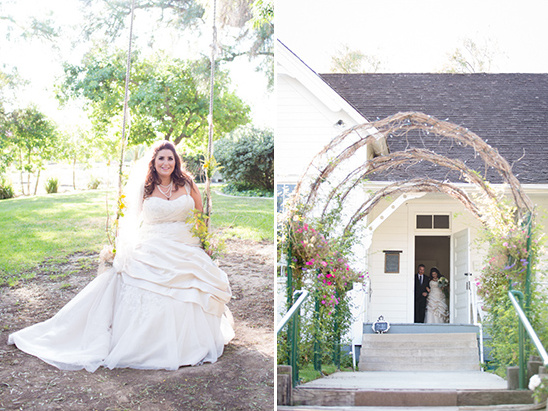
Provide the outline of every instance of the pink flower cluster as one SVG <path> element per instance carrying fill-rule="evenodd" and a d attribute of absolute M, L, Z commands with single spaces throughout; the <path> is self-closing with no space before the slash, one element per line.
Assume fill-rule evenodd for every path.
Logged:
<path fill-rule="evenodd" d="M 301 275 L 303 279 L 307 277 L 314 279 L 314 287 L 320 296 L 325 296 L 319 300 L 324 307 L 334 307 L 338 305 L 346 292 L 353 282 L 361 282 L 364 276 L 352 270 L 345 258 L 338 249 L 337 243 L 325 238 L 323 234 L 309 224 L 303 222 L 300 217 L 291 219 L 294 221 L 292 236 L 294 243 L 292 259 L 294 263 L 295 273 Z"/>

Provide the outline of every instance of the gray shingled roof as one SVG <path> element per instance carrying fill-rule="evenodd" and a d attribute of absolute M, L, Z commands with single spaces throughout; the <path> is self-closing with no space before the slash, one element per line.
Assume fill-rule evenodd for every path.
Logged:
<path fill-rule="evenodd" d="M 522 183 L 548 183 L 548 74 L 320 74 L 321 78 L 371 122 L 402 111 L 418 111 L 466 127 L 484 139 L 512 164 L 514 173 Z M 433 138 L 416 136 L 408 139 L 389 137 L 388 144 L 391 151 L 403 150 L 408 146 L 423 146 L 453 157 L 461 158 L 492 182 L 501 182 L 499 176 L 492 170 L 486 170 L 482 162 L 475 158 L 473 152 L 454 145 L 450 145 Z M 433 178 L 456 180 L 457 176 L 430 165 L 422 165 L 412 169 L 411 174 L 428 174 Z M 400 178 L 409 175 L 411 171 L 407 170 L 398 172 Z"/>

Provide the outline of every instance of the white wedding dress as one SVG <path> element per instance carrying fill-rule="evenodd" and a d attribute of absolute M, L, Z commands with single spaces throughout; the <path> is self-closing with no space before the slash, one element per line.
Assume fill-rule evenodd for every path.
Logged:
<path fill-rule="evenodd" d="M 224 346 L 235 335 L 229 320 L 230 314 L 225 305 L 232 297 L 226 273 L 219 269 L 199 245 L 199 239 L 193 236 L 185 220 L 194 207 L 193 198 L 187 194 L 170 201 L 155 197 L 147 198 L 143 204 L 142 224 L 139 230 L 135 247 L 128 257 L 97 277 L 52 318 L 9 335 L 8 343 L 63 370 L 85 369 L 92 372 L 101 366 L 111 368 L 163 369 L 174 370 L 181 366 L 213 362 L 222 354 Z"/>
<path fill-rule="evenodd" d="M 429 283 L 430 292 L 428 293 L 427 301 L 425 323 L 447 323 L 449 319 L 448 307 L 446 301 L 446 297 L 442 290 L 438 285 L 438 281 L 432 279 Z"/>

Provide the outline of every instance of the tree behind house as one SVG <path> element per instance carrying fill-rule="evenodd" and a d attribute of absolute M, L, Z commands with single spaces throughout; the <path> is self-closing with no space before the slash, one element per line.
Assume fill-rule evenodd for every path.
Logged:
<path fill-rule="evenodd" d="M 9 118 L 10 144 L 15 152 L 17 167 L 20 172 L 21 184 L 23 194 L 30 195 L 30 182 L 32 173 L 36 173 L 36 180 L 33 194 L 36 194 L 38 186 L 41 171 L 45 168 L 46 162 L 56 157 L 58 153 L 57 146 L 58 135 L 56 127 L 48 118 L 35 107 L 27 107 L 29 108 L 15 110 L 9 114 Z M 25 194 L 24 173 L 27 172 L 27 191 Z"/>

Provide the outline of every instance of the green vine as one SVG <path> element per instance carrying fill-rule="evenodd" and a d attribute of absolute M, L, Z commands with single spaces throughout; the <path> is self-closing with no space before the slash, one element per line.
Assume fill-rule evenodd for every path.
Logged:
<path fill-rule="evenodd" d="M 490 367 L 499 375 L 506 376 L 506 367 L 518 364 L 518 317 L 508 297 L 508 290 L 513 289 L 526 293 L 526 279 L 528 268 L 531 275 L 530 282 L 531 304 L 527 314 L 534 328 L 545 345 L 548 341 L 548 331 L 546 319 L 548 315 L 548 307 L 546 297 L 539 289 L 539 275 L 538 270 L 539 258 L 543 252 L 543 240 L 540 228 L 535 222 L 534 215 L 529 219 L 528 215 L 521 219 L 508 217 L 516 216 L 516 209 L 500 198 L 496 205 L 498 212 L 490 215 L 507 217 L 490 219 L 490 224 L 486 224 L 482 235 L 479 240 L 488 246 L 481 276 L 476 281 L 478 292 L 483 301 L 483 308 L 487 313 L 484 322 L 486 331 L 492 338 L 488 343 L 492 360 Z M 533 347 L 527 347 L 529 351 Z"/>
<path fill-rule="evenodd" d="M 341 336 L 345 335 L 351 324 L 351 309 L 347 294 L 352 288 L 354 283 L 363 283 L 366 274 L 352 268 L 350 259 L 351 249 L 359 238 L 348 233 L 337 233 L 336 227 L 340 225 L 341 208 L 339 204 L 321 218 L 316 219 L 309 217 L 306 209 L 301 204 L 293 210 L 285 222 L 278 244 L 280 249 L 287 248 L 290 244 L 293 289 L 307 289 L 312 297 L 304 305 L 300 312 L 307 314 L 301 316 L 299 350 L 300 368 L 314 361 L 314 345 L 321 347 L 321 363 L 338 362 L 335 358 L 339 356 L 342 344 Z M 284 333 L 278 340 L 278 360 L 284 362 L 288 354 L 287 340 Z M 284 250 L 279 250 L 281 256 Z M 343 356 L 343 366 L 346 361 Z"/>
<path fill-rule="evenodd" d="M 193 214 L 187 218 L 186 223 L 190 224 L 192 233 L 195 237 L 200 238 L 201 246 L 210 257 L 214 260 L 222 256 L 225 249 L 225 244 L 223 239 L 221 239 L 208 229 L 207 222 L 208 217 L 202 212 L 196 209 L 193 209 Z"/>

